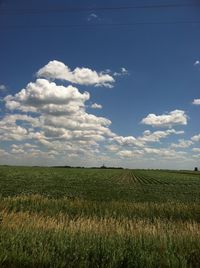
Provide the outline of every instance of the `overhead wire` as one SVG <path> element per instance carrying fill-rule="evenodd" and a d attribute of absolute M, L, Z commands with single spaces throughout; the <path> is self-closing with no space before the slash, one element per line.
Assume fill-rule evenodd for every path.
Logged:
<path fill-rule="evenodd" d="M 18 15 L 43 14 L 50 12 L 50 13 L 65 12 L 79 12 L 88 11 L 92 12 L 101 11 L 112 11 L 123 10 L 146 9 L 152 9 L 171 8 L 200 7 L 200 3 L 196 3 L 182 4 L 175 3 L 171 4 L 159 4 L 127 6 L 109 7 L 63 7 L 44 8 L 32 9 L 4 9 L 0 10 L 0 15 Z M 153 21 L 155 22 L 149 21 L 138 21 L 127 23 L 101 23 L 103 22 L 95 23 L 71 24 L 46 24 L 40 25 L 42 24 L 30 25 L 8 25 L 0 26 L 0 30 L 15 29 L 21 28 L 25 29 L 29 28 L 67 28 L 84 27 L 88 28 L 99 27 L 107 27 L 105 26 L 112 27 L 129 26 L 150 25 L 148 26 L 155 25 L 167 25 L 190 24 L 200 24 L 200 20 L 178 20 L 174 21 Z"/>
<path fill-rule="evenodd" d="M 196 7 L 200 7 L 200 3 L 190 3 L 186 4 L 158 4 L 144 5 L 126 6 L 122 6 L 116 7 L 112 6 L 104 7 L 106 6 L 98 7 L 75 7 L 71 6 L 67 7 L 66 6 L 60 7 L 42 8 L 28 9 L 22 8 L 24 9 L 5 9 L 5 8 L 0 10 L 0 15 L 12 15 L 33 14 L 37 14 L 57 12 L 61 13 L 68 12 L 72 12 L 101 11 L 114 11 L 123 10 L 144 9 L 151 9 L 172 8 L 177 8 Z"/>

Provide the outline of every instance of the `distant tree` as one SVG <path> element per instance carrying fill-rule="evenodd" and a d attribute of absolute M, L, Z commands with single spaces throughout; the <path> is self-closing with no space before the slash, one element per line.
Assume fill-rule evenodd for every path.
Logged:
<path fill-rule="evenodd" d="M 100 168 L 102 169 L 106 169 L 107 167 L 103 164 Z"/>
<path fill-rule="evenodd" d="M 196 167 L 195 166 L 194 171 L 198 171 L 198 168 Z"/>

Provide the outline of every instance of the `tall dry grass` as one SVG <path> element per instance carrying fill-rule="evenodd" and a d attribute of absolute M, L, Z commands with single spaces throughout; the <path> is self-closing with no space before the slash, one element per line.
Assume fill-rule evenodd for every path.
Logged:
<path fill-rule="evenodd" d="M 112 201 L 103 203 L 76 199 L 63 198 L 59 199 L 48 198 L 39 195 L 0 198 L 0 267 L 7 267 L 127 267 L 200 267 L 200 222 L 198 221 L 199 205 L 193 204 L 169 203 L 137 203 Z"/>

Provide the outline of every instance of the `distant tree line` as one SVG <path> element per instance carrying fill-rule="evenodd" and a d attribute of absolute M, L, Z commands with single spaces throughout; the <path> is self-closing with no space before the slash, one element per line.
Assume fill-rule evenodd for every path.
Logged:
<path fill-rule="evenodd" d="M 90 167 L 76 166 L 71 166 L 67 165 L 65 166 L 51 166 L 54 168 L 66 168 L 81 169 L 85 169 L 89 168 L 94 169 L 123 169 L 123 167 L 108 167 L 104 165 L 103 165 L 99 167 Z"/>

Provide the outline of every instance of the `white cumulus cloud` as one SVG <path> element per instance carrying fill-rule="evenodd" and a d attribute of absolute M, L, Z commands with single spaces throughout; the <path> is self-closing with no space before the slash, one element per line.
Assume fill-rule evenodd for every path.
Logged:
<path fill-rule="evenodd" d="M 143 124 L 150 125 L 154 127 L 171 127 L 177 125 L 187 125 L 187 120 L 188 118 L 185 112 L 186 111 L 179 110 L 175 110 L 173 111 L 172 111 L 167 114 L 160 115 L 150 114 L 145 118 L 142 119 L 141 123 Z"/>
<path fill-rule="evenodd" d="M 140 157 L 144 155 L 144 152 L 141 150 L 133 150 L 135 151 L 127 150 L 123 150 L 119 152 L 116 154 L 122 158 L 136 158 Z"/>
<path fill-rule="evenodd" d="M 6 91 L 6 89 L 7 89 L 5 85 L 1 84 L 0 85 L 0 93 L 2 91 Z"/>
<path fill-rule="evenodd" d="M 177 151 L 173 149 L 163 148 L 144 148 L 144 152 L 148 154 L 149 154 L 161 157 L 164 159 L 176 159 L 185 158 L 187 154 L 186 152 L 182 151 Z"/>
<path fill-rule="evenodd" d="M 1 159 L 14 159 L 12 163 L 46 164 L 71 163 L 71 158 L 76 158 L 75 163 L 79 164 L 88 165 L 92 163 L 97 163 L 106 159 L 110 163 L 125 163 L 133 158 L 142 163 L 146 157 L 147 162 L 151 159 L 182 159 L 186 156 L 186 152 L 175 151 L 175 148 L 186 148 L 195 142 L 200 141 L 200 134 L 192 137 L 190 141 L 186 140 L 179 140 L 177 144 L 173 143 L 169 148 L 162 148 L 162 140 L 167 138 L 172 135 L 181 135 L 185 131 L 178 131 L 171 127 L 177 125 L 187 125 L 187 116 L 185 112 L 180 110 L 176 110 L 166 114 L 160 115 L 151 114 L 142 120 L 144 124 L 161 127 L 162 126 L 168 127 L 168 129 L 154 131 L 146 130 L 140 135 L 136 137 L 132 136 L 121 136 L 111 131 L 111 122 L 108 118 L 97 116 L 87 111 L 88 107 L 96 109 L 102 109 L 101 105 L 97 103 L 90 103 L 90 93 L 81 91 L 75 86 L 71 85 L 60 85 L 51 79 L 60 79 L 79 84 L 85 85 L 89 84 L 94 86 L 98 85 L 105 86 L 105 82 L 112 86 L 113 80 L 108 79 L 103 75 L 109 75 L 106 72 L 98 73 L 89 69 L 86 75 L 81 76 L 87 68 L 76 68 L 72 72 L 67 66 L 60 62 L 52 61 L 37 72 L 39 77 L 34 81 L 29 83 L 15 94 L 5 96 L 4 102 L 7 109 L 6 114 L 2 115 L 0 122 L 0 144 L 4 144 L 0 152 Z M 122 68 L 121 72 L 127 73 L 126 68 Z M 193 148 L 193 152 L 198 152 L 197 148 Z M 111 74 L 111 70 L 106 70 Z M 155 147 L 153 143 L 157 143 Z"/>
<path fill-rule="evenodd" d="M 200 153 L 200 148 L 193 148 L 192 151 L 198 153 Z"/>
<path fill-rule="evenodd" d="M 177 142 L 179 143 L 172 143 L 171 146 L 173 148 L 186 148 L 190 147 L 193 143 L 191 140 L 187 140 L 181 139 Z"/>
<path fill-rule="evenodd" d="M 194 66 L 200 65 L 200 61 L 198 60 L 197 59 L 194 63 Z"/>
<path fill-rule="evenodd" d="M 87 17 L 87 21 L 92 21 L 95 20 L 93 21 L 100 20 L 98 15 L 96 13 L 92 13 L 88 15 L 90 16 Z"/>
<path fill-rule="evenodd" d="M 87 105 L 84 103 L 90 99 L 90 94 L 86 92 L 81 93 L 76 87 L 70 86 L 61 86 L 49 81 L 45 79 L 38 79 L 34 82 L 28 83 L 27 86 L 14 95 L 9 95 L 4 98 L 6 108 L 12 112 L 3 117 L 0 123 L 0 139 L 3 141 L 17 141 L 24 142 L 27 146 L 16 148 L 12 148 L 11 153 L 22 153 L 22 151 L 30 153 L 30 144 L 34 143 L 36 146 L 40 145 L 40 152 L 34 148 L 31 148 L 31 155 L 35 156 L 39 154 L 43 157 L 46 155 L 44 149 L 56 151 L 61 155 L 68 153 L 68 155 L 79 155 L 86 154 L 98 151 L 99 143 L 105 140 L 106 137 L 112 137 L 115 135 L 109 128 L 111 121 L 106 118 L 96 116 L 86 112 Z M 51 153 L 51 157 L 56 154 Z"/>
<path fill-rule="evenodd" d="M 168 136 L 173 135 L 177 135 L 184 134 L 184 131 L 177 131 L 173 129 L 167 129 L 169 130 L 162 131 L 158 131 L 152 132 L 149 130 L 144 131 L 142 136 L 137 137 L 131 136 L 126 136 L 126 137 L 115 135 L 114 137 L 110 138 L 111 141 L 121 146 L 127 146 L 132 147 L 136 146 L 139 147 L 143 147 L 148 143 L 159 143 L 161 139 L 167 138 Z"/>
<path fill-rule="evenodd" d="M 91 106 L 91 108 L 96 109 L 102 109 L 102 105 L 101 104 L 93 103 Z"/>
<path fill-rule="evenodd" d="M 122 146 L 136 146 L 143 147 L 144 145 L 144 143 L 140 141 L 136 138 L 132 136 L 128 136 L 124 137 L 125 136 L 119 136 L 115 135 L 112 139 L 111 137 L 111 141 L 113 141 L 118 144 Z"/>
<path fill-rule="evenodd" d="M 73 113 L 84 107 L 84 102 L 88 100 L 90 96 L 88 92 L 80 93 L 77 88 L 70 85 L 66 87 L 57 85 L 53 82 L 49 82 L 48 80 L 44 79 L 37 79 L 35 83 L 31 82 L 23 89 L 18 93 L 13 96 L 11 95 L 6 96 L 4 99 L 6 103 L 6 108 L 13 110 L 20 110 L 26 112 L 26 111 L 39 112 L 43 111 L 44 113 L 53 114 Z"/>
<path fill-rule="evenodd" d="M 195 142 L 200 142 L 200 134 L 194 136 L 190 139 Z"/>
<path fill-rule="evenodd" d="M 113 75 L 116 76 L 122 76 L 130 74 L 129 73 L 129 72 L 125 67 L 121 67 L 121 68 L 119 72 L 114 72 Z"/>
<path fill-rule="evenodd" d="M 184 134 L 184 131 L 177 131 L 173 129 L 167 129 L 169 130 L 162 131 L 158 131 L 152 132 L 149 130 L 147 130 L 143 132 L 143 136 L 139 137 L 138 140 L 144 143 L 153 142 L 160 142 L 161 139 L 165 138 L 170 135 L 176 134 L 177 135 Z"/>
<path fill-rule="evenodd" d="M 37 72 L 37 76 L 40 77 L 53 80 L 58 79 L 68 81 L 72 83 L 83 85 L 93 85 L 98 86 L 113 87 L 113 83 L 115 82 L 114 78 L 109 74 L 102 72 L 97 72 L 88 68 L 82 67 L 76 67 L 73 71 L 66 65 L 62 62 L 55 60 L 53 60 L 43 67 Z"/>
<path fill-rule="evenodd" d="M 200 105 L 200 99 L 194 99 L 193 102 L 194 105 Z"/>

